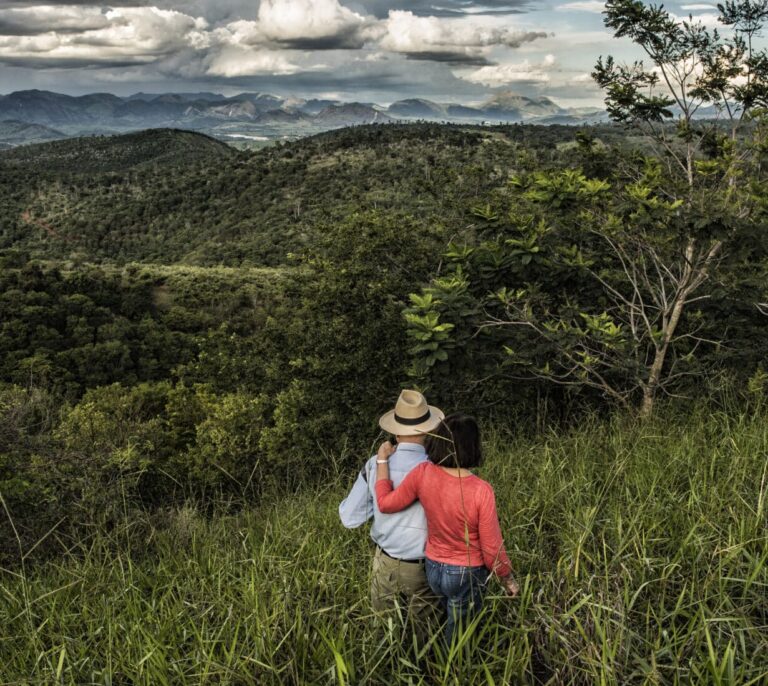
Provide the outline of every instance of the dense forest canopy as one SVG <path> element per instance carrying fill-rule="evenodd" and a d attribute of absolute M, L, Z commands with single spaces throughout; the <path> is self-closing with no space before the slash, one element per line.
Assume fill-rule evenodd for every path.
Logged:
<path fill-rule="evenodd" d="M 338 220 L 360 210 L 404 211 L 425 222 L 458 222 L 467 205 L 504 181 L 519 162 L 519 150 L 530 150 L 544 159 L 556 158 L 558 145 L 567 145 L 573 135 L 572 128 L 515 126 L 492 128 L 425 125 L 404 126 L 386 125 L 354 128 L 272 147 L 256 153 L 239 153 L 200 134 L 160 130 L 109 138 L 102 137 L 21 147 L 0 155 L 0 202 L 4 208 L 0 233 L 0 246 L 25 249 L 35 258 L 74 259 L 120 263 L 139 261 L 236 266 L 285 264 L 287 254 L 311 246 L 324 219 Z M 606 126 L 605 136 L 616 139 L 617 133 Z"/>

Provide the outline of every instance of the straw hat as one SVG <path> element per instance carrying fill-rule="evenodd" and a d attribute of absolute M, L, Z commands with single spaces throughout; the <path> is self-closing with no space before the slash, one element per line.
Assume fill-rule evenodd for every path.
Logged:
<path fill-rule="evenodd" d="M 381 417 L 379 421 L 380 427 L 385 431 L 392 434 L 406 436 L 428 433 L 437 428 L 444 417 L 444 413 L 436 407 L 428 405 L 426 399 L 420 392 L 413 390 L 402 390 L 394 409 Z"/>

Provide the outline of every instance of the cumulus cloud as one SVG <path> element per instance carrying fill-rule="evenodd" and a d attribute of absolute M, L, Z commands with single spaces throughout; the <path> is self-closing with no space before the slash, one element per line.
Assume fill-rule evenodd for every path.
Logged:
<path fill-rule="evenodd" d="M 479 63 L 488 64 L 487 56 L 491 48 L 498 46 L 517 48 L 523 44 L 547 36 L 542 32 L 523 32 L 504 27 L 483 25 L 467 21 L 443 20 L 433 17 L 420 17 L 409 11 L 391 11 L 384 25 L 385 32 L 379 43 L 380 48 L 389 51 L 403 54 L 413 59 L 426 59 L 456 63 Z"/>
<path fill-rule="evenodd" d="M 672 17 L 678 21 L 692 22 L 694 24 L 700 24 L 706 28 L 712 29 L 722 27 L 722 24 L 719 20 L 719 15 L 715 12 L 708 12 L 710 13 L 681 15 L 677 15 L 670 13 Z"/>
<path fill-rule="evenodd" d="M 595 88 L 599 88 L 595 82 L 594 79 L 590 73 L 582 73 L 575 76 L 569 82 L 577 86 L 578 84 L 585 85 L 594 86 Z"/>
<path fill-rule="evenodd" d="M 366 29 L 371 26 L 370 20 L 342 5 L 336 0 L 261 0 L 258 15 L 257 29 L 268 39 L 280 44 L 299 49 L 361 48 L 366 41 Z"/>
<path fill-rule="evenodd" d="M 214 40 L 220 44 L 256 48 L 308 50 L 354 49 L 362 48 L 368 37 L 374 35 L 374 21 L 358 14 L 339 4 L 338 0 L 262 0 L 257 17 L 253 20 L 235 20 L 213 30 Z"/>
<path fill-rule="evenodd" d="M 302 70 L 299 66 L 289 61 L 286 56 L 278 52 L 266 50 L 248 50 L 235 46 L 226 46 L 209 54 L 204 61 L 204 71 L 206 75 L 230 78 L 257 75 L 292 75 Z"/>
<path fill-rule="evenodd" d="M 32 35 L 54 31 L 61 33 L 78 33 L 108 27 L 109 21 L 101 10 L 95 7 L 58 7 L 47 5 L 22 8 L 6 8 L 0 9 L 0 35 L 8 36 L 17 35 Z"/>
<path fill-rule="evenodd" d="M 387 89 L 424 94 L 424 87 L 440 80 L 466 91 L 480 92 L 482 80 L 501 79 L 495 62 L 508 51 L 548 36 L 542 32 L 516 30 L 492 15 L 519 12 L 524 0 L 478 3 L 465 0 L 433 0 L 429 2 L 388 2 L 386 15 L 371 14 L 376 3 L 362 0 L 135 0 L 120 0 L 116 5 L 80 0 L 0 0 L 0 64 L 36 70 L 41 75 L 44 68 L 82 69 L 81 79 L 96 78 L 107 82 L 130 83 L 133 79 L 188 80 L 250 84 L 289 77 L 297 89 L 310 83 L 337 84 L 348 78 L 365 89 L 365 74 Z M 470 71 L 477 76 L 460 81 L 445 64 Z M 422 60 L 417 71 L 407 65 L 408 60 Z M 431 8 L 431 16 L 421 16 Z"/>
<path fill-rule="evenodd" d="M 71 24 L 92 22 L 93 28 L 85 28 L 77 32 L 70 31 L 46 30 L 46 14 L 38 14 L 35 19 L 43 30 L 35 35 L 18 33 L 0 35 L 0 63 L 45 66 L 82 66 L 121 65 L 148 62 L 188 47 L 200 49 L 208 45 L 207 23 L 202 18 L 194 18 L 178 12 L 153 8 L 123 8 L 106 10 L 98 22 L 88 8 L 80 8 L 79 15 L 73 14 L 68 18 Z"/>
<path fill-rule="evenodd" d="M 579 0 L 581 1 L 570 2 L 556 7 L 557 10 L 568 11 L 582 11 L 594 13 L 602 13 L 605 9 L 605 2 L 598 0 Z"/>
<path fill-rule="evenodd" d="M 253 21 L 239 20 L 227 24 L 212 31 L 211 35 L 214 44 L 221 45 L 234 45 L 244 47 L 253 47 L 264 44 L 266 41 L 264 34 L 260 31 L 257 23 Z"/>
<path fill-rule="evenodd" d="M 362 47 L 372 26 L 370 20 L 339 4 L 338 0 L 262 0 L 256 20 L 235 20 L 211 31 L 212 47 L 203 62 L 209 75 L 231 78 L 249 75 L 268 74 L 285 75 L 298 73 L 301 69 L 288 55 L 294 51 L 305 50 L 358 49 Z"/>
<path fill-rule="evenodd" d="M 502 64 L 485 66 L 473 72 L 460 76 L 466 80 L 491 87 L 499 87 L 522 83 L 527 84 L 544 84 L 550 82 L 550 74 L 557 66 L 557 59 L 551 54 L 545 57 L 541 62 L 535 63 L 525 60 L 519 63 Z"/>
<path fill-rule="evenodd" d="M 279 51 L 356 50 L 368 46 L 383 52 L 400 54 L 410 59 L 476 66 L 490 66 L 489 53 L 496 47 L 514 48 L 547 35 L 541 32 L 523 32 L 471 17 L 460 19 L 419 16 L 410 10 L 391 10 L 383 20 L 357 12 L 336 0 L 261 0 L 255 18 L 219 22 L 213 26 L 202 17 L 171 9 L 160 9 L 157 4 L 180 4 L 173 0 L 148 0 L 153 6 L 132 7 L 125 0 L 120 7 L 99 9 L 86 1 L 76 6 L 49 0 L 54 4 L 0 8 L 0 62 L 20 65 L 99 66 L 117 64 L 145 63 L 188 49 L 206 51 L 205 55 L 192 56 L 195 64 L 206 64 L 214 75 L 261 73 L 273 66 L 276 74 L 295 73 L 295 61 Z M 510 4 L 491 3 L 487 8 L 462 0 L 447 4 L 465 15 L 490 9 L 499 10 L 513 8 Z M 198 8 L 214 4 L 214 0 L 192 0 L 184 5 Z"/>

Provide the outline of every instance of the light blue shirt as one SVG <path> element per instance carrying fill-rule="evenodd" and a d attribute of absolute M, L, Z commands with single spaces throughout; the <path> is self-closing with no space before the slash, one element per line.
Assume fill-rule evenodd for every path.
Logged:
<path fill-rule="evenodd" d="M 373 523 L 370 534 L 373 541 L 391 556 L 401 559 L 423 559 L 427 533 L 426 517 L 422 505 L 417 501 L 401 512 L 390 514 L 383 514 L 379 510 L 375 493 L 376 473 L 376 456 L 374 455 L 365 464 L 346 499 L 339 506 L 339 514 L 343 525 L 348 528 L 357 528 L 373 517 Z M 414 467 L 428 459 L 423 446 L 413 443 L 403 443 L 399 445 L 389 459 L 389 469 L 390 477 L 396 487 Z"/>

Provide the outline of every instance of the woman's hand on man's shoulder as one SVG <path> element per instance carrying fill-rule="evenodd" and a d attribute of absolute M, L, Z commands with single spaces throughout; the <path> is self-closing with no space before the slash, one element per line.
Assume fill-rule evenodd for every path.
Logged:
<path fill-rule="evenodd" d="M 395 450 L 395 446 L 391 442 L 387 440 L 382 443 L 379 447 L 377 453 L 377 460 L 386 460 L 393 454 Z"/>

